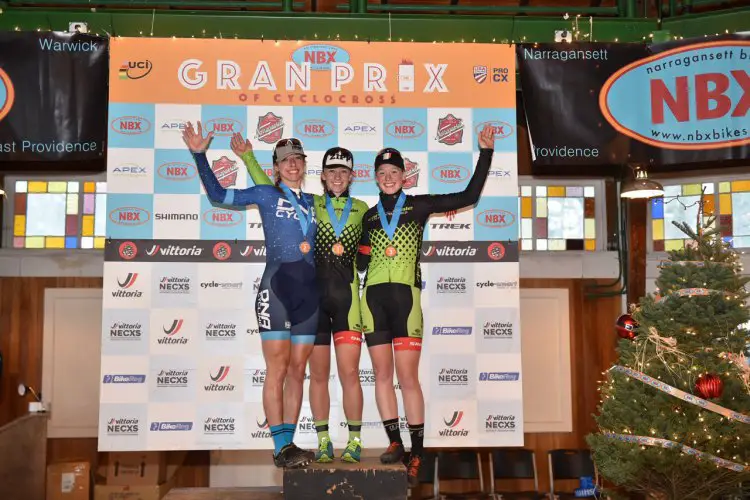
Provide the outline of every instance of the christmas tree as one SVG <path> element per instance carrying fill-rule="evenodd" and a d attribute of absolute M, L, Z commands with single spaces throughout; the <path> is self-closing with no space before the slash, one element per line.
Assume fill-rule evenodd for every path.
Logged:
<path fill-rule="evenodd" d="M 744 359 L 749 334 L 744 327 L 750 317 L 745 301 L 748 296 L 744 286 L 749 280 L 741 276 L 741 264 L 738 255 L 721 237 L 712 217 L 703 224 L 700 212 L 696 231 L 685 223 L 676 224 L 691 240 L 683 249 L 669 252 L 669 259 L 661 262 L 656 294 L 649 294 L 631 308 L 632 320 L 621 325 L 618 349 L 619 359 L 608 371 L 600 386 L 601 401 L 595 418 L 599 431 L 587 437 L 599 474 L 622 490 L 644 494 L 648 498 L 668 500 L 706 500 L 723 498 L 737 492 L 742 482 L 750 483 L 750 368 Z"/>

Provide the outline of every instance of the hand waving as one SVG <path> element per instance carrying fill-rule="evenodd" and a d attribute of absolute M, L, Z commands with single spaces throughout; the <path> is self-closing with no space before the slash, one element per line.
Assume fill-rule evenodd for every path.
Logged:
<path fill-rule="evenodd" d="M 490 125 L 485 125 L 481 132 L 479 136 L 479 144 L 480 148 L 485 149 L 494 149 L 494 127 Z"/>
<path fill-rule="evenodd" d="M 198 153 L 205 152 L 208 148 L 211 141 L 214 135 L 213 131 L 209 132 L 205 138 L 203 136 L 203 131 L 201 122 L 197 121 L 197 134 L 194 130 L 191 122 L 187 122 L 185 130 L 183 132 L 183 139 L 189 149 L 193 153 Z"/>
<path fill-rule="evenodd" d="M 233 152 L 238 156 L 240 156 L 245 153 L 253 150 L 251 142 L 248 140 L 244 139 L 240 133 L 234 133 L 231 138 L 230 145 Z"/>

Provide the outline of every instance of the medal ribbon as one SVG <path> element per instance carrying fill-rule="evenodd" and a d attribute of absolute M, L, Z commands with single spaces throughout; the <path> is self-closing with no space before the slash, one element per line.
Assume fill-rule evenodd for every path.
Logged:
<path fill-rule="evenodd" d="M 377 207 L 380 218 L 380 223 L 390 240 L 393 240 L 398 223 L 406 197 L 402 191 L 394 207 L 391 220 L 389 222 L 382 203 L 382 200 L 379 200 Z"/>
<path fill-rule="evenodd" d="M 310 228 L 313 217 L 312 209 L 308 209 L 309 219 L 305 216 L 294 194 L 284 183 L 280 183 L 280 186 L 284 192 L 288 201 L 292 204 L 296 211 L 303 236 L 306 239 L 308 233 Z"/>
<path fill-rule="evenodd" d="M 351 211 L 353 203 L 351 197 L 348 197 L 342 213 L 341 218 L 337 218 L 330 196 L 326 192 L 326 206 L 328 213 L 336 238 L 339 239 L 341 234 L 342 233 Z"/>

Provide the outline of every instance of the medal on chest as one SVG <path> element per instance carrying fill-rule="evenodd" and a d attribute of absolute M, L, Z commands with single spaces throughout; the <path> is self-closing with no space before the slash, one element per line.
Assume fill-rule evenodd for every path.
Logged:
<path fill-rule="evenodd" d="M 377 207 L 381 226 L 390 240 L 390 245 L 387 246 L 384 251 L 384 255 L 389 258 L 395 257 L 398 253 L 397 246 L 394 240 L 395 234 L 402 211 L 404 205 L 406 200 L 406 196 L 402 191 L 394 207 L 390 221 L 388 219 L 382 204 L 382 200 L 379 201 Z"/>
<path fill-rule="evenodd" d="M 337 256 L 342 256 L 345 250 L 344 246 L 340 241 L 341 234 L 342 234 L 351 211 L 353 203 L 351 197 L 348 197 L 346 201 L 340 218 L 336 216 L 336 212 L 333 206 L 333 202 L 328 194 L 326 192 L 326 207 L 336 240 L 336 241 L 331 248 L 332 253 Z"/>

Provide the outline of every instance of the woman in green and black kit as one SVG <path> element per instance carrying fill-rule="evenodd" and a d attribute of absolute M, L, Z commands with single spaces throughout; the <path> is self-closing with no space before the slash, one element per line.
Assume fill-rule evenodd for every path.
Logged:
<path fill-rule="evenodd" d="M 359 462 L 362 448 L 361 432 L 363 405 L 363 396 L 359 376 L 361 345 L 363 341 L 359 297 L 359 279 L 354 265 L 362 230 L 362 218 L 368 207 L 363 201 L 350 197 L 349 190 L 353 174 L 353 155 L 348 149 L 333 147 L 324 154 L 321 178 L 326 194 L 314 196 L 314 206 L 318 224 L 314 254 L 317 279 L 321 294 L 318 330 L 312 355 L 309 359 L 310 369 L 310 402 L 319 442 L 315 458 L 319 462 L 331 462 L 335 456 L 328 429 L 330 407 L 329 382 L 332 337 L 336 353 L 338 371 L 343 393 L 343 405 L 349 431 L 348 443 L 341 455 L 342 461 Z M 270 180 L 256 160 L 250 142 L 236 133 L 231 140 L 232 150 L 243 160 L 251 177 L 256 184 L 272 184 Z"/>
<path fill-rule="evenodd" d="M 357 264 L 360 271 L 368 270 L 361 302 L 363 328 L 376 377 L 376 401 L 390 444 L 386 452 L 381 455 L 381 463 L 394 463 L 403 459 L 405 449 L 400 435 L 396 394 L 393 384 L 394 362 L 403 397 L 412 445 L 408 471 L 410 484 L 417 485 L 423 450 L 424 430 L 424 399 L 418 377 L 423 332 L 420 258 L 424 227 L 430 215 L 459 209 L 475 204 L 479 199 L 490 169 L 494 148 L 494 130 L 488 126 L 483 129 L 479 138 L 480 154 L 474 173 L 465 191 L 441 195 L 407 195 L 402 191 L 405 169 L 403 157 L 398 150 L 391 148 L 382 149 L 376 157 L 374 166 L 376 181 L 380 189 L 378 204 L 367 211 L 363 221 L 363 234 Z"/>

